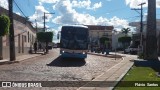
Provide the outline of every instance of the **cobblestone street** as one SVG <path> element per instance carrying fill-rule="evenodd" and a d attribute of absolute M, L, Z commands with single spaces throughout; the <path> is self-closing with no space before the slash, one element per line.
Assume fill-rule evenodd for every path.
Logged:
<path fill-rule="evenodd" d="M 59 56 L 59 49 L 53 49 L 47 55 L 43 55 L 33 58 L 22 61 L 18 63 L 3 65 L 0 66 L 0 80 L 3 81 L 88 81 L 92 80 L 108 69 L 119 63 L 123 59 L 119 59 L 115 60 L 114 58 L 109 58 L 101 56 L 92 55 L 88 55 L 88 56 L 85 60 L 65 59 L 61 59 Z M 64 90 L 64 88 L 59 88 L 57 89 L 55 87 L 53 88 L 44 88 L 42 89 L 48 90 L 52 89 L 54 90 Z M 69 88 L 65 88 L 67 90 L 73 90 L 77 88 L 73 87 L 72 89 L 68 87 Z M 31 88 L 34 90 L 38 90 L 41 88 Z M 16 89 L 14 90 L 18 90 L 15 88 L 11 88 L 11 90 Z M 9 90 L 7 89 L 3 88 L 5 89 L 3 90 Z M 21 90 L 20 87 L 19 90 Z"/>

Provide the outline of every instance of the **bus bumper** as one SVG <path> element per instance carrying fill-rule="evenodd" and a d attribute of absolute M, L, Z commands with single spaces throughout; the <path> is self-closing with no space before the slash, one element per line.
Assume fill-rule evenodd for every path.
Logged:
<path fill-rule="evenodd" d="M 81 59 L 87 58 L 87 54 L 75 53 L 61 53 L 61 56 L 64 58 L 83 58 Z"/>

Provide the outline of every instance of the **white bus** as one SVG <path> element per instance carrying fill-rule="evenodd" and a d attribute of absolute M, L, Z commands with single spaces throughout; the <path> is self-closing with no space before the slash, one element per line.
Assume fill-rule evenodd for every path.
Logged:
<path fill-rule="evenodd" d="M 62 57 L 80 58 L 85 58 L 87 57 L 88 47 L 88 43 L 89 31 L 87 26 L 77 25 L 74 25 L 70 26 L 62 26 L 61 32 L 60 47 L 60 53 Z"/>

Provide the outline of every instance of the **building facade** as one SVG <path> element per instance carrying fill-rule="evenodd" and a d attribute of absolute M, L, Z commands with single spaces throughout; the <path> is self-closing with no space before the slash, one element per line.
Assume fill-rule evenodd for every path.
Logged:
<path fill-rule="evenodd" d="M 110 50 L 112 47 L 112 32 L 114 28 L 112 27 L 114 26 L 107 26 L 93 25 L 87 25 L 89 29 L 89 33 L 90 45 L 98 46 L 99 47 L 100 45 L 100 41 L 99 41 L 101 37 L 105 37 L 109 38 L 108 46 L 107 46 Z"/>
<path fill-rule="evenodd" d="M 31 22 L 27 21 L 27 19 L 21 16 L 14 13 L 13 16 L 14 30 L 15 46 L 15 50 L 16 56 L 24 54 L 27 54 L 30 49 L 33 45 L 34 41 L 35 43 L 36 35 L 36 30 L 31 24 Z M 5 35 L 7 36 L 3 36 L 3 57 L 5 58 L 9 58 L 9 35 Z M 0 14 L 3 14 L 8 15 L 8 10 L 4 9 L 5 8 L 0 7 Z"/>
<path fill-rule="evenodd" d="M 139 41 L 140 43 L 140 22 L 133 22 L 128 25 L 135 27 L 136 27 L 136 33 L 134 37 L 136 39 L 132 39 L 135 41 Z M 157 33 L 156 31 L 157 41 L 157 51 L 159 54 L 160 56 L 160 21 L 158 18 L 156 21 L 157 26 L 156 29 Z M 143 21 L 143 33 L 142 31 L 143 39 L 143 45 L 145 48 L 146 37 L 147 23 L 146 21 Z"/>

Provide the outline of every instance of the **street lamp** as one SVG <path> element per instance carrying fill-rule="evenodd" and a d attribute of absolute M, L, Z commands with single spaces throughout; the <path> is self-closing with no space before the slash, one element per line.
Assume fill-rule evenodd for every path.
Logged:
<path fill-rule="evenodd" d="M 46 19 L 45 15 L 48 14 L 56 14 L 54 13 L 48 13 L 44 12 L 44 33 L 45 31 L 45 19 Z"/>

